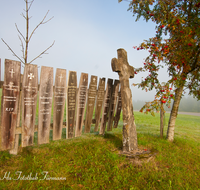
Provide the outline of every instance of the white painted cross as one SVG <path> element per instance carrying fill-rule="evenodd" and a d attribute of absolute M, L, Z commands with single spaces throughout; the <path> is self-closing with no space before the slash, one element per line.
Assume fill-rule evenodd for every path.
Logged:
<path fill-rule="evenodd" d="M 8 71 L 11 73 L 11 78 L 13 78 L 13 74 L 16 73 L 12 70 L 14 69 L 10 70 L 12 71 Z"/>
<path fill-rule="evenodd" d="M 62 77 L 63 79 L 62 74 L 58 77 L 60 78 L 60 83 L 61 81 Z"/>
<path fill-rule="evenodd" d="M 31 74 L 27 76 L 31 79 L 35 77 L 34 76 L 33 73 L 29 73 Z"/>

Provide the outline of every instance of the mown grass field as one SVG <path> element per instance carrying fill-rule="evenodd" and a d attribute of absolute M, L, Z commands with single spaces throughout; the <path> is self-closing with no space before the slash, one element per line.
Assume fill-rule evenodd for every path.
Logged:
<path fill-rule="evenodd" d="M 138 145 L 140 149 L 146 149 L 158 152 L 154 160 L 141 166 L 134 165 L 124 156 L 117 154 L 122 148 L 122 120 L 120 120 L 118 128 L 110 132 L 106 132 L 105 136 L 101 136 L 93 132 L 93 125 L 90 134 L 83 134 L 81 137 L 72 139 L 63 139 L 56 141 L 51 140 L 49 144 L 24 148 L 21 151 L 17 156 L 10 155 L 7 151 L 0 152 L 0 189 L 92 189 L 123 189 L 127 190 L 146 189 L 187 189 L 196 190 L 200 189 L 200 118 L 196 116 L 178 115 L 175 131 L 175 141 L 171 143 L 159 138 L 159 113 L 154 117 L 138 112 L 134 112 L 137 127 L 138 139 Z M 32 178 L 38 176 L 38 180 L 24 180 L 29 174 Z M 169 114 L 166 114 L 166 123 L 164 133 L 166 135 L 166 128 Z M 65 180 L 53 180 L 54 179 L 62 178 Z M 63 138 L 66 132 L 63 129 Z"/>

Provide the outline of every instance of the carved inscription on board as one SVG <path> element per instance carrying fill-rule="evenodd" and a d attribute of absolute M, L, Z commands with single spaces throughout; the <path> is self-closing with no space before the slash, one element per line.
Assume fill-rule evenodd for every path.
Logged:
<path fill-rule="evenodd" d="M 51 114 L 52 105 L 53 89 L 53 68 L 51 67 L 47 67 L 43 66 L 41 67 L 40 80 L 39 99 L 39 104 L 38 123 L 38 144 L 50 143 L 49 142 L 49 134 L 50 130 Z"/>
<path fill-rule="evenodd" d="M 5 67 L 3 91 L 2 96 L 3 96 L 2 109 L 2 113 L 1 134 L 1 148 L 2 150 L 6 150 L 14 148 L 15 135 L 15 131 L 17 123 L 17 114 L 19 101 L 20 87 L 20 81 L 21 63 L 17 61 L 13 61 L 11 60 L 5 59 Z"/>
<path fill-rule="evenodd" d="M 84 73 L 81 73 L 81 75 L 79 85 L 77 104 L 76 122 L 75 138 L 76 137 L 81 136 L 82 132 L 82 128 L 84 116 L 85 111 L 86 97 L 87 93 L 88 79 L 88 74 Z"/>
<path fill-rule="evenodd" d="M 54 89 L 54 101 L 53 118 L 53 140 L 57 140 L 61 139 L 63 123 L 64 111 L 65 104 L 66 90 L 66 70 L 64 69 L 57 69 L 56 72 L 55 82 Z"/>
<path fill-rule="evenodd" d="M 33 145 L 34 137 L 35 118 L 36 112 L 37 99 L 38 85 L 38 70 L 37 65 L 26 64 L 25 67 L 23 80 L 22 87 L 22 147 Z"/>
<path fill-rule="evenodd" d="M 111 97 L 110 106 L 110 110 L 108 116 L 108 120 L 107 131 L 112 131 L 113 122 L 115 110 L 117 98 L 118 94 L 120 81 L 119 80 L 115 80 L 114 83 Z"/>
<path fill-rule="evenodd" d="M 120 116 L 122 107 L 121 94 L 121 90 L 118 94 L 118 101 L 117 108 L 115 116 L 114 124 L 114 128 L 117 128 L 119 120 L 120 120 Z"/>
<path fill-rule="evenodd" d="M 109 109 L 111 94 L 113 79 L 108 79 L 107 84 L 106 90 L 104 98 L 103 109 L 103 113 L 101 121 L 101 125 L 99 134 L 103 134 L 104 135 L 105 133 L 106 123 L 109 110 Z"/>
<path fill-rule="evenodd" d="M 105 86 L 105 78 L 100 78 L 99 80 L 99 84 L 98 88 L 97 97 L 95 109 L 95 118 L 96 122 L 95 125 L 94 132 L 97 132 L 99 127 L 100 119 L 102 108 L 104 96 Z"/>
<path fill-rule="evenodd" d="M 77 76 L 75 71 L 69 71 L 68 77 L 67 96 L 68 96 L 67 109 L 68 114 L 66 115 L 68 116 L 67 121 L 67 134 L 66 132 L 67 137 L 65 138 L 73 138 L 74 129 L 75 119 L 76 100 L 76 96 L 77 82 Z"/>
<path fill-rule="evenodd" d="M 90 130 L 92 122 L 93 113 L 95 102 L 96 97 L 97 83 L 97 76 L 91 76 L 91 79 L 88 91 L 88 97 L 87 106 L 86 115 L 85 128 L 85 132 L 88 133 L 90 132 Z"/>

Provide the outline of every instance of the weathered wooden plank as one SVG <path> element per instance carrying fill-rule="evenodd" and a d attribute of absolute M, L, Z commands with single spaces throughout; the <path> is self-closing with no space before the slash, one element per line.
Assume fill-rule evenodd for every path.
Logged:
<path fill-rule="evenodd" d="M 118 101 L 117 108 L 115 116 L 114 123 L 113 127 L 116 128 L 117 128 L 119 120 L 120 120 L 120 116 L 122 107 L 121 94 L 121 90 L 118 94 Z"/>
<path fill-rule="evenodd" d="M 95 118 L 96 122 L 95 125 L 94 132 L 97 132 L 99 127 L 100 119 L 102 108 L 104 98 L 105 84 L 105 78 L 100 78 L 99 81 L 97 96 L 96 104 L 95 109 Z"/>
<path fill-rule="evenodd" d="M 80 78 L 78 94 L 77 105 L 76 122 L 75 138 L 76 137 L 81 136 L 82 132 L 83 121 L 84 117 L 85 109 L 86 100 L 88 81 L 88 74 L 85 73 L 81 73 L 81 77 Z"/>
<path fill-rule="evenodd" d="M 104 135 L 105 133 L 106 123 L 109 110 L 110 100 L 110 96 L 112 88 L 113 79 L 111 79 L 109 78 L 107 82 L 106 91 L 104 96 L 103 111 L 101 123 L 100 130 L 99 134 L 100 134 Z"/>
<path fill-rule="evenodd" d="M 93 76 L 92 74 L 90 84 L 89 86 L 88 93 L 87 107 L 86 114 L 85 129 L 85 133 L 89 133 L 90 131 L 92 121 L 93 113 L 95 102 L 96 97 L 97 83 L 97 76 Z"/>
<path fill-rule="evenodd" d="M 19 154 L 18 153 L 19 145 L 19 134 L 17 134 L 18 129 L 21 129 L 20 131 L 20 135 L 22 133 L 22 127 L 20 127 L 20 119 L 21 111 L 22 103 L 21 105 L 22 97 L 21 99 L 22 95 L 22 91 L 20 91 L 19 103 L 18 108 L 17 123 L 17 125 L 15 133 L 15 137 L 14 148 L 9 150 L 9 153 L 15 155 Z M 23 76 L 22 78 L 23 74 L 21 77 L 21 81 L 23 81 Z"/>
<path fill-rule="evenodd" d="M 39 103 L 38 130 L 38 144 L 50 143 L 49 142 L 49 138 L 51 115 L 52 104 L 53 90 L 53 68 L 51 67 L 47 67 L 43 66 L 41 67 L 40 80 L 39 99 Z"/>
<path fill-rule="evenodd" d="M 63 122 L 64 112 L 65 103 L 66 91 L 66 70 L 64 69 L 56 69 L 56 73 L 54 89 L 54 101 L 53 118 L 53 140 L 57 140 L 61 139 Z"/>
<path fill-rule="evenodd" d="M 18 105 L 19 101 L 20 89 L 20 81 L 21 63 L 17 61 L 13 61 L 11 60 L 5 59 L 5 68 L 4 66 L 5 71 L 4 76 L 3 95 L 3 99 L 2 104 L 3 104 L 2 109 L 2 114 L 1 135 L 1 149 L 4 150 L 12 149 L 14 147 L 15 137 L 15 133 L 17 122 Z"/>
<path fill-rule="evenodd" d="M 30 146 L 33 145 L 34 141 L 34 133 L 35 119 L 36 113 L 37 99 L 37 95 L 38 89 L 37 91 L 38 83 L 38 72 L 37 65 L 27 64 L 26 63 L 24 71 L 24 75 L 22 85 L 22 147 Z"/>
<path fill-rule="evenodd" d="M 113 122 L 114 116 L 116 105 L 117 97 L 119 89 L 120 82 L 119 80 L 115 80 L 114 83 L 112 91 L 111 99 L 110 104 L 110 108 L 108 116 L 108 120 L 107 131 L 112 131 Z"/>
<path fill-rule="evenodd" d="M 67 94 L 67 126 L 66 138 L 73 138 L 75 119 L 76 100 L 76 96 L 77 82 L 77 75 L 75 71 L 69 71 L 68 76 Z"/>

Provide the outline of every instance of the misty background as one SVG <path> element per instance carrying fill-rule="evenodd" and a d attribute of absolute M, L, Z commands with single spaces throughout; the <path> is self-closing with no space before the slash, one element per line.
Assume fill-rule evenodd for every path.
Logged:
<path fill-rule="evenodd" d="M 33 3 L 29 13 L 30 18 L 30 33 L 43 18 L 49 9 L 47 20 L 53 16 L 54 18 L 46 24 L 42 25 L 37 29 L 30 42 L 29 47 L 29 62 L 55 41 L 55 45 L 48 51 L 48 55 L 44 55 L 32 63 L 39 66 L 38 71 L 38 79 L 40 79 L 40 74 L 41 66 L 48 66 L 54 68 L 54 76 L 56 72 L 56 68 L 66 69 L 67 71 L 76 71 L 78 84 L 81 73 L 89 73 L 89 80 L 92 75 L 97 75 L 98 79 L 104 77 L 106 78 L 119 79 L 118 74 L 112 71 L 111 66 L 111 62 L 112 58 L 117 57 L 117 49 L 123 48 L 127 51 L 129 64 L 136 68 L 142 67 L 145 59 L 148 55 L 148 51 L 137 51 L 132 46 L 137 46 L 145 40 L 155 36 L 155 24 L 150 21 L 147 23 L 141 19 L 137 22 L 135 22 L 136 17 L 132 17 L 132 13 L 127 11 L 129 3 L 125 1 L 118 4 L 118 0 L 103 0 L 99 1 L 95 0 L 78 0 L 74 1 L 70 0 L 35 0 Z M 15 22 L 20 30 L 25 36 L 26 29 L 25 20 L 21 15 L 25 6 L 24 0 L 0 0 L 0 27 L 1 25 L 0 35 L 19 57 L 22 55 L 18 33 L 15 27 Z M 135 75 L 134 79 L 130 79 L 130 86 L 132 93 L 134 110 L 138 110 L 144 105 L 145 101 L 153 101 L 155 93 L 155 91 L 146 92 L 131 85 L 132 84 L 141 82 L 142 77 L 146 77 L 149 73 L 142 73 Z M 179 111 L 185 111 L 200 112 L 200 102 L 187 95 L 187 90 L 185 96 L 181 101 Z M 4 59 L 17 60 L 8 49 L 6 45 L 0 40 L 1 76 L 1 80 L 3 80 L 4 74 Z M 165 66 L 159 73 L 158 78 L 162 83 L 168 80 L 167 68 Z M 23 66 L 20 71 L 23 73 Z"/>

